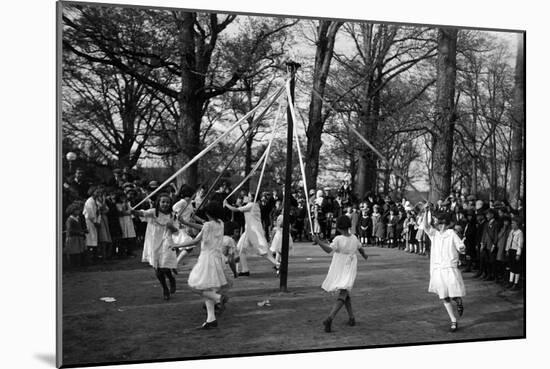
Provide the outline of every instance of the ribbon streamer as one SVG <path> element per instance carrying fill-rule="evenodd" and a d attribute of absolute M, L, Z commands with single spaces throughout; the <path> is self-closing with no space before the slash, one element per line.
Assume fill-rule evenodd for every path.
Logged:
<path fill-rule="evenodd" d="M 309 202 L 308 191 L 306 180 L 305 169 L 302 156 L 300 147 L 300 143 L 296 127 L 297 123 L 295 111 L 290 89 L 290 80 L 286 86 L 288 102 L 294 124 L 293 125 L 293 132 L 297 147 L 299 161 L 302 177 L 305 196 L 306 206 L 310 225 L 310 229 L 312 234 L 314 229 L 313 224 Z"/>
<path fill-rule="evenodd" d="M 240 119 L 236 122 L 230 127 L 221 135 L 212 142 L 208 147 L 203 150 L 193 158 L 186 164 L 161 184 L 159 187 L 149 194 L 142 200 L 132 208 L 132 210 L 136 209 L 136 208 L 155 194 L 174 179 L 202 157 L 207 153 L 218 143 L 226 136 L 244 121 L 263 104 L 259 104 L 251 110 Z M 284 88 L 284 84 L 273 94 L 265 101 L 270 101 L 266 109 L 268 109 L 276 100 L 281 94 Z"/>
<path fill-rule="evenodd" d="M 255 203 L 259 194 L 259 192 L 263 178 L 267 162 L 267 156 L 266 159 L 263 164 L 262 170 L 259 178 L 255 195 L 254 200 Z M 281 105 L 279 105 L 275 120 L 275 127 L 277 127 L 278 126 L 278 122 L 281 115 Z M 269 151 L 271 144 L 271 140 L 268 149 Z"/>
<path fill-rule="evenodd" d="M 235 188 L 224 200 L 225 201 L 226 200 L 239 190 L 246 181 L 250 179 L 255 172 L 263 161 L 266 161 L 271 147 L 272 142 L 275 136 L 277 126 L 274 125 L 278 122 L 276 120 L 272 125 L 272 133 L 268 146 L 260 158 L 250 172 Z"/>

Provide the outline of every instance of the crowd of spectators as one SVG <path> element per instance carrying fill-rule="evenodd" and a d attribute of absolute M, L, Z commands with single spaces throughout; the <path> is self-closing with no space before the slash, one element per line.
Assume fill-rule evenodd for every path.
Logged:
<path fill-rule="evenodd" d="M 138 204 L 137 210 L 145 210 L 154 206 L 155 197 L 142 201 L 159 186 L 159 181 L 136 179 L 128 168 L 113 170 L 111 178 L 100 183 L 91 183 L 81 168 L 63 182 L 62 201 L 64 212 L 64 242 L 65 266 L 70 267 L 102 262 L 114 258 L 135 257 L 142 246 L 145 232 L 145 223 L 133 216 L 130 210 Z M 289 225 L 292 238 L 297 242 L 312 241 L 314 234 L 329 241 L 336 236 L 335 220 L 342 214 L 351 218 L 351 233 L 357 235 L 364 247 L 383 247 L 394 248 L 421 255 L 429 255 L 429 240 L 417 226 L 425 207 L 423 201 L 413 205 L 406 198 L 396 199 L 389 195 L 368 193 L 362 198 L 358 198 L 346 180 L 337 188 L 310 189 L 307 200 L 298 188 L 290 197 Z M 429 206 L 430 211 L 448 213 L 452 226 L 465 243 L 467 251 L 460 264 L 464 272 L 475 272 L 475 277 L 502 283 L 510 282 L 510 272 L 522 276 L 525 255 L 524 214 L 521 204 L 515 209 L 503 201 L 484 201 L 471 194 L 465 194 L 457 191 Z M 268 241 L 277 218 L 283 211 L 284 192 L 281 187 L 260 192 L 259 202 L 263 227 Z M 223 180 L 208 200 L 223 201 L 231 191 L 229 182 Z M 195 191 L 192 201 L 193 210 L 200 216 L 200 209 L 206 195 L 206 187 L 200 186 Z M 228 200 L 236 206 L 240 206 L 246 201 L 252 201 L 254 195 L 242 189 Z M 226 210 L 225 218 L 244 230 L 244 214 Z M 161 189 L 176 203 L 180 197 L 174 182 Z M 514 276 L 511 288 L 519 288 Z M 310 207 L 311 223 L 308 216 L 307 203 Z"/>

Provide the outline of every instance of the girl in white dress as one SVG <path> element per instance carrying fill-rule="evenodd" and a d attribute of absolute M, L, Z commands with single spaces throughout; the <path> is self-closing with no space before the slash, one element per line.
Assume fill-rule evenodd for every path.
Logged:
<path fill-rule="evenodd" d="M 97 200 L 101 193 L 101 189 L 96 187 L 91 187 L 88 192 L 90 196 L 84 204 L 83 211 L 83 215 L 85 219 L 87 231 L 86 236 L 86 245 L 88 252 L 92 252 L 92 257 L 94 260 L 97 258 L 98 238 L 98 230 L 100 226 L 101 219 L 101 215 L 97 204 Z"/>
<path fill-rule="evenodd" d="M 273 228 L 274 233 L 271 238 L 272 239 L 270 249 L 270 251 L 276 254 L 275 259 L 278 264 L 280 264 L 281 260 L 282 247 L 283 231 L 283 214 L 281 214 L 277 217 L 274 229 Z M 289 252 L 293 247 L 293 240 L 291 235 L 289 233 Z"/>
<path fill-rule="evenodd" d="M 222 253 L 226 260 L 226 262 L 230 268 L 233 274 L 234 278 L 238 277 L 236 266 L 236 262 L 238 261 L 238 257 L 234 256 L 237 248 L 237 242 L 240 237 L 240 229 L 239 225 L 235 222 L 229 221 L 224 224 L 224 233 L 222 245 Z"/>
<path fill-rule="evenodd" d="M 154 268 L 156 276 L 160 282 L 163 289 L 163 296 L 165 300 L 170 300 L 170 294 L 176 293 L 176 280 L 170 271 L 176 267 L 176 253 L 172 248 L 174 244 L 171 236 L 177 231 L 171 210 L 171 198 L 167 193 L 158 195 L 154 208 L 146 210 L 134 210 L 132 214 L 146 220 L 147 225 L 142 256 L 142 262 L 147 262 Z M 169 280 L 170 288 L 166 282 L 167 278 Z"/>
<path fill-rule="evenodd" d="M 202 324 L 201 329 L 209 329 L 218 325 L 215 314 L 215 310 L 216 304 L 219 304 L 218 314 L 222 313 L 228 300 L 228 296 L 217 293 L 220 289 L 228 285 L 227 279 L 224 273 L 222 249 L 224 230 L 224 223 L 220 220 L 223 216 L 223 209 L 215 202 L 210 202 L 205 205 L 204 210 L 208 219 L 202 226 L 200 233 L 193 239 L 174 246 L 174 248 L 183 248 L 201 244 L 201 251 L 196 264 L 192 269 L 189 275 L 188 284 L 193 290 L 201 294 L 204 299 L 207 312 L 207 316 L 206 321 Z"/>
<path fill-rule="evenodd" d="M 244 206 L 238 208 L 231 206 L 225 199 L 223 205 L 233 212 L 243 212 L 245 219 L 245 231 L 241 236 L 237 245 L 237 247 L 239 254 L 239 264 L 241 271 L 237 274 L 240 276 L 249 276 L 250 274 L 247 262 L 246 255 L 249 253 L 256 253 L 264 257 L 271 262 L 276 270 L 278 270 L 278 264 L 271 254 L 268 249 L 269 247 L 261 221 L 261 211 L 258 202 L 251 201 L 249 196 L 245 196 L 243 200 Z"/>
<path fill-rule="evenodd" d="M 124 251 L 124 254 L 128 255 L 132 254 L 133 249 L 133 245 L 135 242 L 136 235 L 132 218 L 132 213 L 130 209 L 130 205 L 127 199 L 126 194 L 121 193 L 116 196 L 115 203 L 119 216 L 119 222 L 122 234 L 121 239 L 121 246 Z"/>
<path fill-rule="evenodd" d="M 192 216 L 195 209 L 191 201 L 194 191 L 189 185 L 183 185 L 179 191 L 180 200 L 173 205 L 172 209 L 179 223 L 179 228 L 178 232 L 174 234 L 173 239 L 175 244 L 180 244 L 192 239 L 191 235 L 196 234 L 193 229 L 200 229 L 200 226 L 192 221 Z M 183 259 L 192 249 L 187 250 L 182 249 L 177 258 L 177 265 L 180 265 Z M 178 273 L 175 269 L 174 272 Z"/>
<path fill-rule="evenodd" d="M 315 239 L 321 248 L 328 253 L 334 252 L 331 264 L 327 275 L 321 286 L 324 291 L 338 293 L 338 297 L 329 315 L 323 322 L 325 332 L 331 332 L 331 328 L 332 322 L 341 307 L 345 305 L 348 315 L 348 325 L 355 326 L 355 319 L 352 310 L 350 292 L 353 286 L 357 272 L 357 259 L 356 252 L 358 251 L 366 261 L 368 258 L 360 242 L 355 235 L 350 234 L 351 220 L 344 215 L 337 218 L 336 226 L 341 235 L 336 236 L 330 244 L 328 242 L 320 240 L 317 235 Z"/>
<path fill-rule="evenodd" d="M 436 215 L 437 228 L 432 227 L 430 223 L 431 213 L 426 210 L 421 221 L 420 227 L 430 239 L 431 243 L 430 262 L 430 273 L 429 292 L 436 293 L 443 302 L 451 321 L 450 332 L 455 332 L 458 328 L 457 320 L 454 314 L 451 298 L 456 302 L 458 315 L 462 316 L 464 310 L 463 305 L 462 298 L 466 293 L 461 273 L 458 267 L 459 253 L 465 253 L 465 246 L 463 242 L 453 229 L 449 227 L 451 218 L 449 213 L 440 213 Z"/>

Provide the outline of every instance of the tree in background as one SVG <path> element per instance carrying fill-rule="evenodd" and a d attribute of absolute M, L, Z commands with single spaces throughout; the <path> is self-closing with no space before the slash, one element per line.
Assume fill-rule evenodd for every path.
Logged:
<path fill-rule="evenodd" d="M 515 68 L 515 80 L 513 100 L 512 118 L 511 122 L 512 126 L 512 142 L 511 177 L 510 190 L 508 199 L 513 207 L 517 208 L 518 201 L 521 197 L 522 169 L 525 149 L 523 146 L 525 119 L 525 80 L 524 57 L 524 41 L 525 35 L 520 33 L 517 37 L 516 67 Z"/>
<path fill-rule="evenodd" d="M 456 47 L 458 30 L 454 28 L 439 28 L 438 35 L 437 79 L 436 86 L 437 90 L 435 103 L 436 115 L 434 130 L 437 133 L 432 135 L 432 165 L 433 175 L 431 179 L 431 187 L 430 200 L 435 202 L 448 196 L 451 191 L 452 159 L 453 151 L 454 123 L 456 119 L 455 104 L 456 62 Z"/>
<path fill-rule="evenodd" d="M 180 167 L 199 153 L 203 117 L 211 99 L 231 91 L 245 89 L 238 81 L 254 72 L 247 63 L 229 63 L 221 58 L 217 58 L 219 41 L 227 27 L 235 21 L 236 15 L 221 16 L 215 13 L 201 13 L 181 11 L 155 10 L 77 5 L 66 5 L 63 13 L 64 29 L 63 48 L 90 61 L 112 66 L 151 88 L 156 98 L 166 100 L 165 105 L 173 107 L 169 111 L 173 119 L 170 123 L 174 128 L 163 130 L 171 135 L 160 140 L 167 149 L 164 154 L 172 155 L 175 162 Z M 247 55 L 254 55 L 273 33 L 269 32 L 258 32 L 258 40 L 248 45 Z M 194 163 L 177 181 L 196 185 L 198 180 L 198 164 Z M 143 25 L 136 34 L 136 24 Z M 145 66 L 148 73 L 142 72 Z"/>
<path fill-rule="evenodd" d="M 312 82 L 312 90 L 308 116 L 308 124 L 306 132 L 307 138 L 307 146 L 304 160 L 305 160 L 306 181 L 309 188 L 316 188 L 319 166 L 319 157 L 322 144 L 321 136 L 327 115 L 323 115 L 323 98 L 333 56 L 336 35 L 343 22 L 319 20 L 317 28 L 316 50 Z"/>

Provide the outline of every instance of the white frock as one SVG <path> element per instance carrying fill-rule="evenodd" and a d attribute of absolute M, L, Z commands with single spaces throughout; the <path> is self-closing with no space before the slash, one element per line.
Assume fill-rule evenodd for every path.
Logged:
<path fill-rule="evenodd" d="M 167 224 L 172 222 L 171 216 L 167 214 L 159 213 L 158 217 L 155 217 L 155 209 L 150 209 L 143 211 L 143 218 L 145 218 L 148 224 L 147 225 L 142 256 L 142 262 L 148 262 L 153 268 L 168 268 L 170 269 L 177 268 L 177 259 L 176 252 L 171 248 L 175 245 L 172 238 L 172 234 L 167 228 Z"/>
<path fill-rule="evenodd" d="M 224 271 L 224 264 L 222 252 L 223 236 L 224 226 L 222 222 L 208 221 L 203 226 L 200 234 L 202 235 L 201 246 L 201 251 L 196 263 L 189 274 L 188 285 L 195 290 L 216 290 L 228 284 Z"/>
<path fill-rule="evenodd" d="M 459 250 L 464 248 L 464 244 L 454 230 L 450 229 L 440 232 L 433 227 L 424 231 L 431 241 L 430 260 L 430 279 L 428 291 L 436 294 L 442 299 L 448 297 L 461 297 L 466 295 L 465 288 L 461 273 L 458 268 Z"/>
<path fill-rule="evenodd" d="M 247 254 L 252 253 L 256 253 L 260 255 L 264 255 L 267 254 L 269 246 L 265 236 L 264 230 L 261 221 L 261 211 L 259 205 L 256 203 L 250 203 L 238 209 L 244 211 L 245 225 L 245 230 L 238 241 L 237 248 L 240 252 L 244 252 Z"/>
<path fill-rule="evenodd" d="M 120 215 L 119 218 L 119 222 L 121 229 L 122 234 L 122 238 L 126 239 L 127 238 L 135 238 L 136 235 L 131 215 Z M 122 204 L 118 203 L 120 204 L 116 204 L 117 209 L 119 212 L 123 212 L 128 211 L 130 207 L 128 203 Z"/>
<path fill-rule="evenodd" d="M 282 247 L 283 229 L 282 225 L 283 221 L 283 215 L 279 215 L 277 219 L 275 229 L 275 233 L 271 242 L 271 244 L 270 251 L 274 252 L 281 253 Z M 289 249 L 290 251 L 293 247 L 293 240 L 290 234 L 289 236 Z"/>
<path fill-rule="evenodd" d="M 86 236 L 86 247 L 98 247 L 98 234 L 97 229 L 95 224 L 99 223 L 101 216 L 95 200 L 92 196 L 86 200 L 84 205 L 83 212 L 86 222 L 87 231 Z"/>
<path fill-rule="evenodd" d="M 340 235 L 334 238 L 330 246 L 334 251 L 333 257 L 326 277 L 322 284 L 322 289 L 328 292 L 334 292 L 343 289 L 351 291 L 357 274 L 357 252 L 362 246 L 361 244 L 355 235 L 346 236 Z"/>
<path fill-rule="evenodd" d="M 173 205 L 172 209 L 176 216 L 178 220 L 182 219 L 186 221 L 191 221 L 191 215 L 194 210 L 192 204 L 188 204 L 185 199 L 181 199 Z M 193 230 L 188 227 L 184 225 L 180 224 L 178 232 L 173 234 L 173 239 L 175 243 L 180 244 L 187 241 L 192 239 L 191 235 L 196 234 Z"/>

